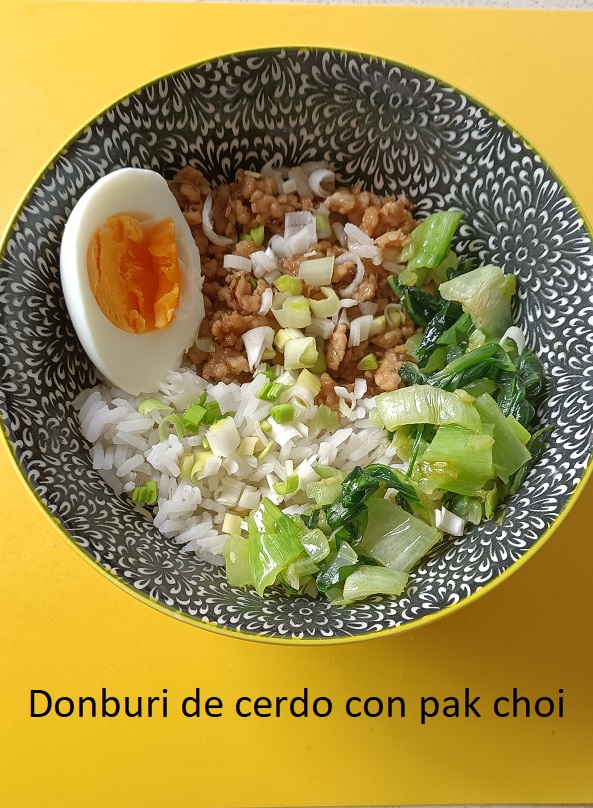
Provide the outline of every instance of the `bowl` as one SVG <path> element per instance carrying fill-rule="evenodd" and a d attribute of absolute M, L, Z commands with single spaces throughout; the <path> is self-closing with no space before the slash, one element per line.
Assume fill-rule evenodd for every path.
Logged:
<path fill-rule="evenodd" d="M 228 55 L 163 77 L 123 98 L 78 132 L 39 176 L 14 217 L 2 249 L 0 280 L 0 405 L 7 439 L 21 473 L 66 540 L 99 570 L 130 593 L 166 613 L 203 628 L 246 638 L 319 643 L 375 636 L 419 626 L 476 599 L 522 563 L 542 544 L 581 488 L 591 456 L 593 397 L 592 243 L 581 213 L 555 174 L 530 144 L 482 104 L 436 79 L 405 66 L 360 54 L 310 49 L 276 50 Z M 255 170 L 275 156 L 288 166 L 311 160 L 329 160 L 343 182 L 360 181 L 376 193 L 403 193 L 416 203 L 420 215 L 452 206 L 465 212 L 456 250 L 511 269 L 520 283 L 515 318 L 546 365 L 548 389 L 538 414 L 541 423 L 555 425 L 547 450 L 516 496 L 509 500 L 502 525 L 490 520 L 458 538 L 440 542 L 412 574 L 405 596 L 395 600 L 381 598 L 344 608 L 305 598 L 271 594 L 262 599 L 252 592 L 229 587 L 222 570 L 181 552 L 109 489 L 90 463 L 89 446 L 81 434 L 72 402 L 81 390 L 97 383 L 96 373 L 77 340 L 65 308 L 58 273 L 61 233 L 74 204 L 93 182 L 115 168 L 126 166 L 153 168 L 168 177 L 188 163 L 214 181 L 228 181 L 239 167 Z"/>

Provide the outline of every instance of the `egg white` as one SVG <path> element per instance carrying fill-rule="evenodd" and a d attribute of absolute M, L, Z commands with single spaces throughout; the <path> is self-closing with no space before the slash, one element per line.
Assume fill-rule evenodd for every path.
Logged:
<path fill-rule="evenodd" d="M 114 386 L 134 395 L 155 391 L 168 372 L 179 367 L 185 352 L 193 343 L 204 315 L 200 257 L 189 227 L 165 179 L 153 170 L 125 168 L 114 171 L 99 180 L 79 199 L 66 224 L 60 249 L 60 272 L 63 291 L 68 311 L 81 344 L 101 375 Z M 174 319 L 166 329 L 158 329 L 142 334 L 128 333 L 113 325 L 103 313 L 96 301 L 89 280 L 87 266 L 87 250 L 93 232 L 111 216 L 117 214 L 129 214 L 141 220 L 172 218 L 174 222 L 181 278 L 179 302 Z"/>

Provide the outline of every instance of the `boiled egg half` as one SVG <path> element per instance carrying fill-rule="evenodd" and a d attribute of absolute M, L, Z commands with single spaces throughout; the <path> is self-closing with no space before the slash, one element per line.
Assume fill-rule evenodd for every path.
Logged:
<path fill-rule="evenodd" d="M 98 180 L 79 200 L 66 223 L 60 250 L 60 274 L 66 305 L 80 342 L 102 376 L 118 388 L 135 395 L 155 391 L 168 372 L 179 367 L 186 350 L 193 344 L 204 315 L 200 257 L 189 227 L 165 179 L 155 171 L 124 167 Z"/>

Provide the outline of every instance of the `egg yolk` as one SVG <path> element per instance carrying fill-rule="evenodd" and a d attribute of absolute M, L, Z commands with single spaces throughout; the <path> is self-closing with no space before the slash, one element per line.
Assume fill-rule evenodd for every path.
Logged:
<path fill-rule="evenodd" d="M 94 231 L 89 244 L 87 256 L 87 269 L 92 290 L 100 309 L 114 326 L 131 333 L 140 334 L 154 330 L 167 328 L 174 318 L 180 294 L 180 274 L 174 223 L 171 217 L 158 222 L 142 223 L 130 215 L 121 214 L 111 217 Z"/>

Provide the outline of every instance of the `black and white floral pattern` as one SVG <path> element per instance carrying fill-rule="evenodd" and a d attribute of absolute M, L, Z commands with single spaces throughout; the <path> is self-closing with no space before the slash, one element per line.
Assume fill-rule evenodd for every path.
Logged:
<path fill-rule="evenodd" d="M 135 591 L 198 622 L 245 635 L 316 640 L 365 635 L 412 624 L 468 597 L 491 582 L 534 547 L 570 499 L 590 460 L 593 425 L 593 247 L 578 210 L 551 170 L 528 144 L 474 100 L 409 69 L 366 56 L 311 50 L 273 50 L 218 59 L 163 78 L 116 104 L 76 137 L 46 170 L 18 213 L 5 243 L 0 268 L 0 406 L 13 452 L 38 497 L 89 557 Z M 79 431 L 72 402 L 79 391 L 96 383 L 95 372 L 78 343 L 66 313 L 57 271 L 61 231 L 76 200 L 98 178 L 118 166 L 150 167 L 168 176 L 190 162 L 214 181 L 229 180 L 239 167 L 256 169 L 272 158 L 290 165 L 321 158 L 332 163 L 343 181 L 361 180 L 378 193 L 404 193 L 417 203 L 421 214 L 451 206 L 465 211 L 456 249 L 502 265 L 519 279 L 517 319 L 548 369 L 549 392 L 539 414 L 542 423 L 556 425 L 545 456 L 509 505 L 503 527 L 488 522 L 461 538 L 442 543 L 412 575 L 406 596 L 396 601 L 380 600 L 342 609 L 304 598 L 266 597 L 228 587 L 220 570 L 181 553 L 111 491 L 90 465 L 89 448 Z"/>

